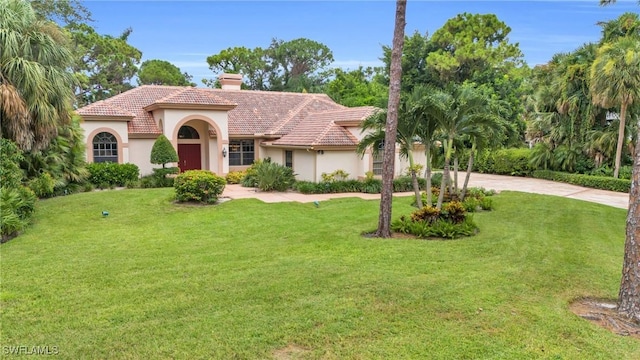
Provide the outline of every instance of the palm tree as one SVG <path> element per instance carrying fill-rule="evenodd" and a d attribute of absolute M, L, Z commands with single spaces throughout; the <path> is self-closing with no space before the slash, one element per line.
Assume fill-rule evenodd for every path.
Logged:
<path fill-rule="evenodd" d="M 400 148 L 400 155 L 408 160 L 411 177 L 416 199 L 416 203 L 419 208 L 423 207 L 419 186 L 417 178 L 416 169 L 413 153 L 414 144 L 418 139 L 418 129 L 421 124 L 415 117 L 417 113 L 411 110 L 415 106 L 414 102 L 420 99 L 413 93 L 409 96 L 405 96 L 401 101 L 399 108 L 396 141 Z M 369 131 L 360 142 L 357 150 L 360 154 L 364 154 L 367 149 L 371 148 L 374 154 L 378 152 L 385 139 L 385 126 L 387 115 L 387 111 L 380 111 L 365 120 L 361 126 L 362 132 Z"/>
<path fill-rule="evenodd" d="M 392 43 L 392 50 L 390 70 L 389 98 L 386 124 L 385 129 L 385 142 L 383 159 L 382 186 L 378 227 L 375 236 L 380 237 L 387 238 L 391 237 L 391 214 L 392 208 L 394 167 L 395 155 L 396 133 L 398 118 L 398 109 L 400 101 L 400 97 L 402 70 L 402 54 L 404 42 L 404 31 L 406 23 L 406 0 L 397 0 L 396 7 L 394 33 Z"/>
<path fill-rule="evenodd" d="M 446 109 L 436 96 L 438 89 L 422 86 L 415 86 L 412 92 L 412 104 L 407 110 L 415 122 L 419 124 L 417 128 L 416 134 L 420 141 L 425 147 L 425 157 L 426 161 L 425 168 L 426 192 L 426 199 L 428 206 L 432 205 L 431 179 L 432 165 L 432 150 L 435 144 L 436 133 L 441 119 L 446 112 Z"/>
<path fill-rule="evenodd" d="M 67 46 L 67 39 L 63 31 L 53 22 L 39 20 L 27 1 L 17 0 L 0 0 L 0 115 L 3 120 L 0 126 L 0 136 L 14 141 L 24 150 L 46 148 L 56 136 L 58 126 L 66 124 L 70 121 L 70 112 L 73 99 L 73 77 L 67 70 L 73 61 Z"/>
<path fill-rule="evenodd" d="M 598 50 L 597 56 L 591 68 L 590 81 L 590 89 L 593 102 L 605 108 L 619 107 L 620 111 L 619 116 L 618 140 L 616 150 L 614 172 L 614 177 L 618 178 L 622 152 L 625 141 L 625 127 L 628 108 L 639 100 L 640 94 L 640 40 L 623 36 L 613 43 L 607 43 L 601 46 Z"/>
<path fill-rule="evenodd" d="M 445 154 L 443 177 L 436 207 L 441 209 L 444 196 L 444 192 L 447 185 L 451 186 L 450 171 L 450 163 L 453 153 L 453 145 L 456 138 L 460 136 L 469 135 L 477 137 L 481 135 L 481 128 L 491 126 L 495 122 L 496 116 L 492 114 L 491 105 L 488 98 L 474 87 L 472 84 L 464 84 L 454 89 L 452 93 L 441 92 L 438 97 L 440 97 L 440 101 L 447 110 L 441 117 L 440 128 L 444 136 L 443 142 Z"/>

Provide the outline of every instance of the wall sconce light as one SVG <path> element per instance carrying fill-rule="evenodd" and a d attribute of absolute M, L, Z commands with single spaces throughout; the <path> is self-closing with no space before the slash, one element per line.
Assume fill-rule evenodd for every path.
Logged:
<path fill-rule="evenodd" d="M 319 155 L 323 155 L 324 154 L 324 150 L 318 150 L 317 152 Z"/>
<path fill-rule="evenodd" d="M 227 156 L 227 152 L 226 148 L 223 147 L 222 152 L 222 156 L 225 157 Z"/>

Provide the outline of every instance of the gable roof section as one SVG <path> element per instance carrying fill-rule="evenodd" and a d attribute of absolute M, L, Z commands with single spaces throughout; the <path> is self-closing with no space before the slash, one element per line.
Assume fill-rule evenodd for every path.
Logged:
<path fill-rule="evenodd" d="M 343 126 L 337 124 L 340 122 L 359 122 L 376 113 L 378 109 L 374 107 L 366 106 L 367 107 L 348 108 L 332 111 L 327 111 L 310 114 L 286 135 L 275 141 L 271 144 L 279 146 L 358 146 L 358 139 Z"/>

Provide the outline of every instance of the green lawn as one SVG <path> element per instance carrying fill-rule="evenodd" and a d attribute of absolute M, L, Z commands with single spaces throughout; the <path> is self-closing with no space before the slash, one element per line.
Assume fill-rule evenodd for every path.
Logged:
<path fill-rule="evenodd" d="M 378 202 L 355 199 L 331 200 L 320 205 L 291 203 L 267 204 L 252 199 L 230 201 L 217 206 L 178 206 L 171 203 L 172 189 L 98 191 L 39 202 L 35 223 L 25 234 L 1 246 L 1 344 L 4 355 L 8 346 L 56 346 L 63 359 L 171 359 L 251 359 L 288 358 L 278 349 L 297 349 L 292 358 L 351 359 L 640 359 L 640 341 L 614 335 L 574 315 L 567 309 L 570 300 L 582 296 L 616 298 L 623 253 L 625 210 L 561 198 L 506 192 L 494 197 L 495 211 L 474 215 L 482 231 L 475 237 L 453 241 L 387 240 L 364 238 L 359 234 L 376 229 Z M 394 217 L 411 212 L 411 198 L 398 198 L 394 204 Z M 111 212 L 104 219 L 101 210 Z"/>

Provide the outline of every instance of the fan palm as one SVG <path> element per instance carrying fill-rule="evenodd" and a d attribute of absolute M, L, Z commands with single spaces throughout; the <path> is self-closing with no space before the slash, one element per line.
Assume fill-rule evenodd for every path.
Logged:
<path fill-rule="evenodd" d="M 597 56 L 591 68 L 590 81 L 590 89 L 593 102 L 605 108 L 620 107 L 618 138 L 615 158 L 614 177 L 618 177 L 620 166 L 622 151 L 625 141 L 625 130 L 627 111 L 631 105 L 639 101 L 640 93 L 640 40 L 623 36 L 613 43 L 606 43 L 598 49 Z"/>
<path fill-rule="evenodd" d="M 67 70 L 73 59 L 67 47 L 67 39 L 63 31 L 53 22 L 39 20 L 28 2 L 20 0 L 0 0 L 0 115 L 3 119 L 0 129 L 0 136 L 13 140 L 24 150 L 46 148 L 57 135 L 57 126 L 68 123 L 73 98 L 72 85 L 72 76 Z"/>

